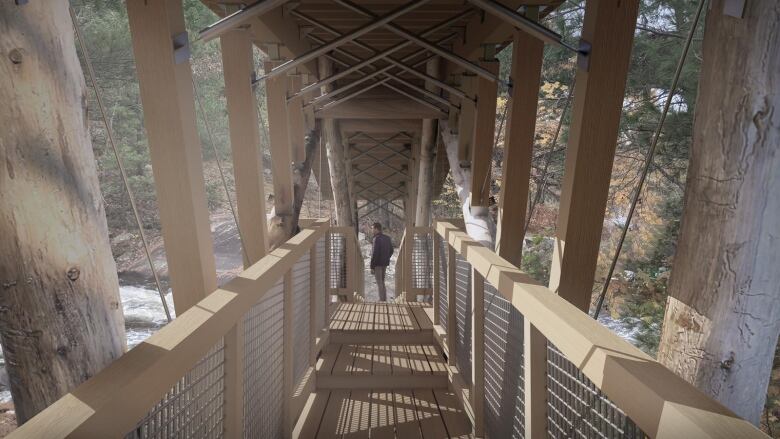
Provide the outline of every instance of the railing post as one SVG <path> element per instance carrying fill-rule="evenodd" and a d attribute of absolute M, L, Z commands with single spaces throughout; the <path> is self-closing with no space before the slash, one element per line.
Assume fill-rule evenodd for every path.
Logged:
<path fill-rule="evenodd" d="M 436 223 L 434 222 L 433 228 L 431 234 L 431 240 L 433 248 L 433 268 L 431 273 L 433 277 L 432 288 L 433 321 L 433 325 L 440 325 L 440 320 L 439 304 L 440 298 L 439 292 L 440 284 L 440 280 L 438 275 L 439 271 L 440 257 L 440 247 L 437 242 Z"/>
<path fill-rule="evenodd" d="M 474 435 L 481 438 L 484 434 L 484 400 L 485 386 L 484 363 L 484 278 L 477 270 L 472 268 L 472 283 L 471 306 L 472 310 L 471 319 L 471 340 L 472 360 L 471 375 L 472 389 L 470 402 L 474 413 Z"/>
<path fill-rule="evenodd" d="M 351 301 L 357 291 L 356 276 L 355 272 L 356 270 L 356 250 L 355 239 L 350 239 L 349 232 L 344 232 L 346 244 L 345 253 L 346 275 L 346 288 L 348 297 L 347 300 Z"/>
<path fill-rule="evenodd" d="M 309 280 L 310 278 L 309 293 L 310 312 L 309 321 L 309 339 L 310 345 L 309 366 L 314 366 L 316 362 L 316 339 L 322 329 L 317 326 L 317 313 L 320 312 L 317 308 L 318 299 L 317 294 L 317 282 L 321 280 L 317 280 L 317 241 L 312 246 L 309 252 L 310 261 L 309 268 Z M 327 301 L 326 306 L 327 309 Z"/>
<path fill-rule="evenodd" d="M 294 359 L 293 344 L 294 337 L 293 332 L 293 305 L 292 268 L 284 274 L 283 297 L 283 433 L 285 438 L 290 438 L 292 434 L 294 420 L 292 410 L 292 403 L 294 383 L 294 374 L 293 363 Z"/>
<path fill-rule="evenodd" d="M 457 329 L 456 300 L 456 250 L 447 242 L 448 260 L 447 286 L 448 302 L 447 335 L 448 363 L 449 366 L 456 366 L 456 333 Z M 449 240 L 449 235 L 444 239 Z"/>
<path fill-rule="evenodd" d="M 525 437 L 530 439 L 545 438 L 547 433 L 547 391 L 546 387 L 547 365 L 547 340 L 528 319 L 524 319 L 524 353 L 523 357 L 524 367 L 525 432 Z"/>

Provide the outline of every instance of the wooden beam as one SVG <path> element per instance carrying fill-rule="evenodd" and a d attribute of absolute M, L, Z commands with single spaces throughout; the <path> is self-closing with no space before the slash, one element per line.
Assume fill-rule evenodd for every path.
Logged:
<path fill-rule="evenodd" d="M 274 192 L 274 209 L 275 215 L 281 218 L 284 235 L 292 231 L 291 223 L 293 212 L 292 158 L 289 135 L 287 112 L 287 95 L 288 79 L 286 75 L 280 75 L 266 80 L 266 95 L 268 115 L 270 149 L 272 160 L 272 169 Z M 277 62 L 267 61 L 264 67 L 266 72 L 270 71 Z"/>
<path fill-rule="evenodd" d="M 287 103 L 287 121 L 292 163 L 300 164 L 305 160 L 304 141 L 306 130 L 302 103 L 303 97 L 299 96 L 290 99 Z M 289 94 L 293 94 L 300 90 L 302 86 L 302 79 L 301 75 L 291 75 L 289 78 Z"/>
<path fill-rule="evenodd" d="M 167 260 L 176 313 L 180 315 L 217 287 L 216 271 L 206 198 L 200 142 L 197 131 L 191 69 L 188 59 L 176 64 L 172 36 L 186 32 L 181 1 L 148 2 L 143 0 L 128 0 L 127 5 L 128 15 L 144 116 L 144 124 L 147 134 Z"/>
<path fill-rule="evenodd" d="M 461 102 L 461 107 L 458 113 L 457 122 L 458 146 L 458 158 L 460 163 L 466 163 L 470 164 L 473 156 L 474 129 L 476 121 L 476 103 L 469 100 L 465 100 Z M 476 91 L 476 76 L 465 74 L 460 77 L 461 89 L 469 95 L 474 95 Z"/>
<path fill-rule="evenodd" d="M 519 268 L 521 261 L 528 198 L 531 165 L 533 153 L 536 116 L 544 47 L 543 42 L 520 30 L 515 30 L 513 41 L 512 64 L 511 76 L 513 85 L 506 117 L 506 125 L 502 169 L 502 181 L 498 207 L 496 252 Z"/>
<path fill-rule="evenodd" d="M 284 7 L 278 7 L 264 14 L 251 22 L 251 30 L 255 37 L 255 43 L 262 47 L 276 46 L 281 56 L 287 58 L 293 58 L 310 50 L 311 46 L 307 39 L 302 37 L 297 21 L 292 17 L 284 13 Z M 316 61 L 310 61 L 299 66 L 298 68 L 307 73 L 316 75 L 318 71 Z"/>
<path fill-rule="evenodd" d="M 550 288 L 582 310 L 587 311 L 589 307 L 600 242 L 620 119 L 639 0 L 630 0 L 618 2 L 603 0 L 589 0 L 586 4 L 582 38 L 592 45 L 588 71 L 581 69 L 577 72 L 572 116 L 567 149 L 550 280 Z"/>
<path fill-rule="evenodd" d="M 406 132 L 412 134 L 419 132 L 422 126 L 420 119 L 386 119 L 368 120 L 360 118 L 361 119 L 341 119 L 340 124 L 342 131 L 346 133 L 361 132 L 370 133 L 385 133 Z"/>
<path fill-rule="evenodd" d="M 476 114 L 472 145 L 472 162 L 471 206 L 487 207 L 489 205 L 491 172 L 496 120 L 496 110 L 497 84 L 479 76 L 476 80 L 478 101 L 476 105 Z M 497 74 L 499 69 L 499 61 L 484 61 L 480 63 L 486 70 Z"/>
<path fill-rule="evenodd" d="M 318 110 L 315 114 L 317 118 L 373 119 L 416 119 L 427 118 L 432 119 L 441 117 L 441 112 L 397 94 L 393 96 L 384 95 L 380 97 L 357 97 L 335 106 Z"/>
<path fill-rule="evenodd" d="M 254 68 L 253 57 L 253 48 L 250 36 L 246 31 L 235 31 L 227 33 L 221 37 L 222 54 L 230 138 L 235 180 L 238 215 L 242 244 L 250 266 L 267 253 L 267 234 L 264 181 L 262 163 L 260 159 L 260 139 L 257 107 L 251 85 L 252 73 Z"/>
<path fill-rule="evenodd" d="M 225 89 L 236 192 L 239 234 L 244 255 L 244 269 L 248 268 L 267 254 L 267 232 L 263 175 L 260 151 L 259 125 L 255 97 L 251 84 L 254 67 L 252 42 L 248 31 L 238 30 L 222 34 L 221 41 Z M 244 425 L 244 381 L 244 330 L 243 319 L 240 319 L 224 337 L 225 371 L 225 401 L 224 412 L 226 437 L 242 437 Z"/>

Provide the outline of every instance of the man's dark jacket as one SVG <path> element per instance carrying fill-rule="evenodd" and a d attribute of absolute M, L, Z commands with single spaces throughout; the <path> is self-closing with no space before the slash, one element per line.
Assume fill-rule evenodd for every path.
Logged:
<path fill-rule="evenodd" d="M 389 265 L 391 257 L 393 253 L 393 248 L 391 240 L 389 236 L 379 233 L 374 237 L 372 255 L 370 263 L 370 268 L 373 269 L 376 267 L 381 266 L 385 267 Z"/>

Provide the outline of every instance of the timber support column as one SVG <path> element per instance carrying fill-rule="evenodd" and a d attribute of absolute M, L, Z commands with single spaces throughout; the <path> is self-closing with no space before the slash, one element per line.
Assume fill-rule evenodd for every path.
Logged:
<path fill-rule="evenodd" d="M 294 227 L 293 220 L 292 152 L 288 127 L 287 105 L 288 77 L 285 73 L 265 80 L 268 118 L 270 150 L 272 159 L 272 169 L 274 193 L 274 211 L 275 219 L 269 232 L 271 247 L 277 246 L 285 241 L 291 236 Z M 281 62 L 275 61 L 267 61 L 264 66 L 265 72 L 269 72 Z"/>
<path fill-rule="evenodd" d="M 191 69 L 188 56 L 184 18 L 181 1 L 161 1 L 127 0 L 127 7 L 146 130 L 149 142 L 151 159 L 172 290 L 177 316 L 181 314 L 217 288 L 216 273 L 204 182 L 200 141 L 197 133 Z M 174 45 L 181 47 L 174 52 Z"/>
<path fill-rule="evenodd" d="M 254 67 L 253 46 L 249 32 L 237 29 L 221 36 L 221 43 L 231 147 L 233 159 L 239 230 L 245 269 L 267 254 L 267 232 L 263 175 L 260 150 L 259 125 L 255 97 L 251 84 Z M 224 420 L 226 438 L 243 438 L 244 424 L 243 390 L 244 386 L 244 331 L 243 318 L 229 330 L 224 339 L 225 373 Z"/>
<path fill-rule="evenodd" d="M 111 251 L 106 218 L 86 116 L 87 91 L 75 47 L 73 27 L 66 2 L 8 2 L 0 3 L 0 118 L 0 242 L 0 332 L 18 424 L 22 424 L 122 355 L 125 349 L 125 331 L 116 268 Z"/>
<path fill-rule="evenodd" d="M 496 247 L 496 253 L 517 267 L 521 265 L 522 251 L 528 202 L 531 165 L 533 154 L 538 97 L 542 67 L 544 42 L 520 30 L 515 30 L 513 38 L 512 66 L 511 70 L 512 90 L 508 105 L 502 169 L 502 182 L 498 206 L 498 217 Z"/>
<path fill-rule="evenodd" d="M 573 107 L 560 204 L 549 287 L 584 312 L 588 312 L 591 296 L 615 151 L 638 8 L 638 0 L 626 0 L 619 2 L 609 0 L 590 0 L 586 3 L 582 39 L 592 45 L 587 61 L 588 71 L 580 67 L 577 72 Z"/>
<path fill-rule="evenodd" d="M 477 95 L 476 112 L 473 133 L 473 139 L 471 143 L 471 168 L 472 172 L 471 197 L 471 208 L 487 208 L 489 204 L 492 157 L 495 134 L 496 114 L 497 83 L 481 77 L 477 77 L 476 91 Z M 497 60 L 490 60 L 479 63 L 482 67 L 494 74 L 498 74 L 499 64 Z"/>

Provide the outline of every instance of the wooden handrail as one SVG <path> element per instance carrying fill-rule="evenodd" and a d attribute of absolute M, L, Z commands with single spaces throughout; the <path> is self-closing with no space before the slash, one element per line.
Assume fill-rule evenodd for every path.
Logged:
<path fill-rule="evenodd" d="M 328 230 L 326 221 L 318 221 L 302 231 L 208 296 L 97 374 L 57 401 L 9 435 L 8 438 L 53 438 L 76 437 L 101 438 L 122 437 L 133 428 L 162 397 L 245 315 L 246 311 L 261 299 Z"/>
<path fill-rule="evenodd" d="M 750 423 L 740 418 L 650 357 L 618 336 L 567 301 L 533 279 L 450 223 L 440 221 L 435 224 L 436 232 L 482 276 L 550 342 L 648 435 L 658 438 L 700 437 L 705 438 L 763 438 L 767 437 Z"/>

